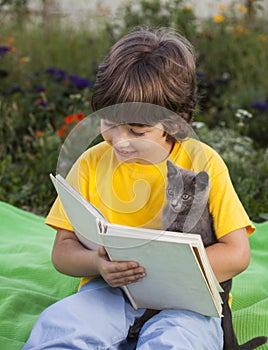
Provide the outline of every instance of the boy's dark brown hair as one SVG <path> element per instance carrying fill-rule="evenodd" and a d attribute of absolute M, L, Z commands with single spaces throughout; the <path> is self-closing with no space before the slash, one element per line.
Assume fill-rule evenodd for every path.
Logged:
<path fill-rule="evenodd" d="M 125 36 L 114 45 L 106 59 L 100 64 L 96 79 L 91 103 L 94 111 L 113 105 L 129 102 L 140 102 L 157 105 L 172 111 L 173 119 L 175 113 L 184 119 L 187 123 L 191 123 L 196 103 L 196 83 L 195 56 L 193 46 L 182 36 L 168 29 L 148 29 L 140 28 Z"/>

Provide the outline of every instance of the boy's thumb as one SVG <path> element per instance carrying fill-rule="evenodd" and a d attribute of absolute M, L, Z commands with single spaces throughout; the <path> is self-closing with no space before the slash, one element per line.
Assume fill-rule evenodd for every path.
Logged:
<path fill-rule="evenodd" d="M 99 249 L 99 256 L 103 258 L 107 258 L 107 253 L 104 247 L 105 246 L 101 246 Z"/>

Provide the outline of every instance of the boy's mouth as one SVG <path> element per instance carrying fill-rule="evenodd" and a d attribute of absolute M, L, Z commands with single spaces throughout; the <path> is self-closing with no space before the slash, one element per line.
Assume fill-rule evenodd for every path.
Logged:
<path fill-rule="evenodd" d="M 114 150 L 117 155 L 124 158 L 128 158 L 133 157 L 136 153 L 136 151 L 130 151 L 116 148 L 115 146 L 114 149 Z"/>

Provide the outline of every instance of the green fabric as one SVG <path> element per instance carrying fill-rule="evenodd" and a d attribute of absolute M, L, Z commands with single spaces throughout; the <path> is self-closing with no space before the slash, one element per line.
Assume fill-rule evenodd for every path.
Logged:
<path fill-rule="evenodd" d="M 250 237 L 251 255 L 251 261 L 247 270 L 233 279 L 233 286 L 232 290 L 233 300 L 232 307 L 234 324 L 239 342 L 240 343 L 244 342 L 258 335 L 263 335 L 268 336 L 268 222 L 261 224 L 256 224 L 256 232 Z M 261 350 L 268 350 L 268 343 L 257 349 Z"/>
<path fill-rule="evenodd" d="M 60 274 L 53 268 L 50 257 L 52 245 L 55 235 L 55 231 L 44 224 L 44 218 L 40 217 L 28 212 L 23 211 L 0 201 L 1 244 L 0 247 L 0 346 L 1 350 L 20 350 L 27 339 L 32 328 L 38 316 L 46 307 L 60 299 L 76 291 L 80 280 Z"/>
<path fill-rule="evenodd" d="M 44 218 L 35 215 L 21 210 L 0 201 L 1 244 L 0 254 L 0 350 L 21 350 L 38 316 L 46 307 L 60 299 L 75 292 L 79 283 L 78 279 L 73 278 L 62 275 L 55 271 L 50 260 L 50 254 L 55 234 L 52 229 L 44 225 Z M 250 239 L 252 249 L 250 266 L 246 271 L 235 278 L 232 291 L 233 297 L 233 312 L 234 322 L 239 341 L 243 342 L 257 335 L 268 335 L 268 260 L 267 256 L 268 246 L 268 223 L 256 225 L 258 229 Z M 261 350 L 268 350 L 268 344 L 259 348 Z"/>

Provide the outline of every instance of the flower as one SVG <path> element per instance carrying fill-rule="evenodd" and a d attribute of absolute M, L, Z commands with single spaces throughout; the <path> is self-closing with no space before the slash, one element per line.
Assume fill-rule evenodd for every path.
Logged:
<path fill-rule="evenodd" d="M 215 15 L 213 18 L 214 22 L 221 23 L 219 22 L 224 22 L 225 21 L 225 17 L 223 15 L 219 14 Z"/>
<path fill-rule="evenodd" d="M 64 122 L 67 124 L 72 124 L 81 120 L 85 117 L 84 113 L 78 113 L 76 114 L 70 115 L 64 118 Z"/>
<path fill-rule="evenodd" d="M 205 73 L 201 71 L 196 71 L 196 74 L 197 78 L 204 78 L 205 77 Z"/>
<path fill-rule="evenodd" d="M 247 35 L 249 33 L 249 29 L 241 25 L 235 25 L 232 30 L 232 31 L 234 34 Z"/>
<path fill-rule="evenodd" d="M 183 9 L 183 11 L 188 12 L 193 12 L 193 10 L 191 6 L 184 6 Z"/>
<path fill-rule="evenodd" d="M 263 112 L 268 111 L 268 97 L 265 102 L 259 101 L 253 102 L 251 105 L 251 107 L 257 110 L 262 113 Z"/>
<path fill-rule="evenodd" d="M 44 135 L 44 132 L 39 130 L 37 131 L 36 132 L 36 136 L 41 137 Z"/>
<path fill-rule="evenodd" d="M 67 127 L 66 125 L 62 125 L 60 129 L 56 132 L 58 136 L 63 137 L 61 138 L 65 138 L 67 134 L 67 130 L 66 132 Z"/>
<path fill-rule="evenodd" d="M 111 13 L 107 7 L 102 5 L 99 5 L 98 8 L 98 12 L 102 15 L 111 15 Z"/>
<path fill-rule="evenodd" d="M 14 38 L 12 37 L 8 37 L 7 40 L 8 43 L 13 43 L 14 42 Z"/>
<path fill-rule="evenodd" d="M 9 46 L 0 46 L 0 56 L 2 56 L 8 52 L 10 52 L 11 51 L 11 47 Z"/>
<path fill-rule="evenodd" d="M 216 16 L 215 14 L 213 18 L 214 22 L 215 22 L 219 23 L 225 21 L 225 17 L 224 16 L 220 14 L 216 14 Z"/>
<path fill-rule="evenodd" d="M 37 101 L 36 99 L 36 104 L 40 107 L 46 108 L 45 107 L 47 106 L 47 102 L 42 99 L 38 99 Z"/>
<path fill-rule="evenodd" d="M 47 90 L 43 85 L 39 85 L 36 90 L 38 92 L 42 92 L 46 93 L 47 91 Z"/>
<path fill-rule="evenodd" d="M 69 115 L 64 118 L 64 123 L 61 127 L 57 132 L 57 135 L 61 137 L 61 138 L 65 138 L 71 129 L 71 127 L 70 125 L 78 122 L 85 118 L 85 114 L 81 112 L 80 113 L 74 114 Z"/>
<path fill-rule="evenodd" d="M 218 7 L 220 11 L 225 12 L 227 10 L 227 6 L 222 4 L 219 4 Z"/>
<path fill-rule="evenodd" d="M 67 77 L 67 73 L 63 70 L 54 68 L 48 68 L 46 71 L 46 73 L 57 78 L 59 80 L 61 80 Z"/>
<path fill-rule="evenodd" d="M 20 63 L 25 63 L 30 61 L 30 58 L 28 57 L 20 57 L 19 60 Z"/>
<path fill-rule="evenodd" d="M 252 113 L 251 113 L 246 110 L 242 109 L 238 109 L 235 114 L 235 115 L 238 119 L 251 118 L 253 117 Z"/>
<path fill-rule="evenodd" d="M 248 12 L 248 8 L 245 6 L 241 4 L 238 4 L 237 7 L 240 12 L 244 14 L 247 14 Z"/>
<path fill-rule="evenodd" d="M 69 75 L 69 80 L 70 78 L 71 83 L 79 89 L 83 89 L 87 87 L 93 88 L 94 85 L 92 81 L 87 78 L 84 78 L 77 75 Z"/>
<path fill-rule="evenodd" d="M 266 41 L 267 40 L 267 36 L 264 34 L 259 34 L 258 36 L 258 40 L 261 41 Z"/>

